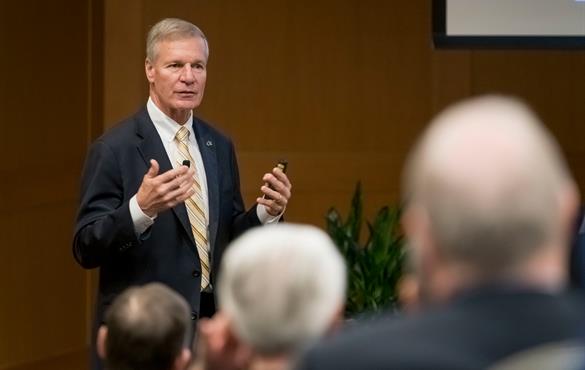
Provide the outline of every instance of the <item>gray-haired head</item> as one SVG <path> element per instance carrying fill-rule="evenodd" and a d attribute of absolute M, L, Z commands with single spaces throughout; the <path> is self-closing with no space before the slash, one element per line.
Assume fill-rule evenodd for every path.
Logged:
<path fill-rule="evenodd" d="M 223 259 L 218 289 L 220 309 L 230 318 L 236 336 L 260 354 L 268 355 L 293 353 L 324 334 L 331 327 L 345 300 L 346 276 L 344 260 L 329 237 L 321 230 L 308 225 L 278 224 L 251 230 L 235 241 L 228 249 Z"/>
<path fill-rule="evenodd" d="M 428 219 L 434 243 L 446 260 L 462 264 L 485 276 L 501 274 L 517 266 L 544 247 L 552 244 L 561 245 L 566 242 L 568 235 L 565 225 L 567 211 L 578 197 L 575 186 L 555 140 L 528 106 L 516 99 L 499 96 L 485 96 L 469 99 L 448 108 L 433 120 L 410 156 L 406 167 L 403 186 L 405 200 L 409 207 L 423 209 Z M 411 244 L 421 243 L 417 235 L 411 235 Z"/>
<path fill-rule="evenodd" d="M 147 37 L 146 46 L 146 56 L 149 61 L 153 62 L 157 56 L 157 45 L 162 41 L 199 37 L 205 41 L 206 55 L 207 59 L 209 56 L 209 48 L 206 36 L 204 34 L 198 27 L 191 23 L 177 18 L 166 18 L 155 24 L 150 30 Z"/>

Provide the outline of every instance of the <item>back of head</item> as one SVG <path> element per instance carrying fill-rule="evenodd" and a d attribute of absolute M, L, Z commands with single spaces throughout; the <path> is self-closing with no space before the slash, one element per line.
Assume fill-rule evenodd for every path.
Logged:
<path fill-rule="evenodd" d="M 220 309 L 230 318 L 236 336 L 258 353 L 266 355 L 276 355 L 294 352 L 324 334 L 331 327 L 335 316 L 342 308 L 345 297 L 346 275 L 344 261 L 329 237 L 322 231 L 312 226 L 279 224 L 251 230 L 235 241 L 228 249 L 223 260 L 218 290 Z"/>
<path fill-rule="evenodd" d="M 130 288 L 118 296 L 106 314 L 105 322 L 107 333 L 105 348 L 106 356 L 106 368 L 112 370 L 154 370 L 171 369 L 175 360 L 189 344 L 191 323 L 188 304 L 182 297 L 167 287 L 159 283 L 153 283 L 140 287 Z"/>
<path fill-rule="evenodd" d="M 435 118 L 412 153 L 407 164 L 404 180 L 405 200 L 410 207 L 418 207 L 426 211 L 435 245 L 446 260 L 464 265 L 485 276 L 498 276 L 510 271 L 546 246 L 565 244 L 568 236 L 564 223 L 567 204 L 577 200 L 575 187 L 555 141 L 532 111 L 523 103 L 515 99 L 498 96 L 485 96 L 466 100 L 447 109 Z M 417 236 L 413 234 L 411 242 L 416 243 Z"/>

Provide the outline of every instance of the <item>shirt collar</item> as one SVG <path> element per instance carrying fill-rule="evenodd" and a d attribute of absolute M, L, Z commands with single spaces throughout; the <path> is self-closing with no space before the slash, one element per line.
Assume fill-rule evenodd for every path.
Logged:
<path fill-rule="evenodd" d="M 176 134 L 180 127 L 183 126 L 178 123 L 161 111 L 158 106 L 154 103 L 150 97 L 149 98 L 147 104 L 147 110 L 149 115 L 163 142 L 173 142 Z M 190 132 L 188 140 L 191 142 L 195 142 L 195 137 L 193 129 L 193 115 L 192 111 L 187 121 L 184 125 Z"/>

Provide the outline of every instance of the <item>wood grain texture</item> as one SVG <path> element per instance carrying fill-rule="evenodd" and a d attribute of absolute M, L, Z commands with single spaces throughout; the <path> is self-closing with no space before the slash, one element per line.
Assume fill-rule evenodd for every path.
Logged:
<path fill-rule="evenodd" d="M 430 1 L 336 0 L 243 0 L 239 1 L 147 0 L 57 0 L 50 2 L 37 1 L 32 9 L 25 3 L 0 1 L 0 40 L 6 57 L 0 59 L 0 155 L 5 159 L 2 168 L 5 181 L 0 183 L 0 239 L 2 268 L 0 272 L 0 369 L 20 370 L 41 368 L 80 369 L 85 368 L 90 320 L 97 274 L 83 271 L 72 260 L 70 245 L 81 168 L 88 142 L 122 118 L 132 114 L 147 99 L 147 85 L 144 75 L 144 40 L 149 27 L 163 17 L 173 16 L 188 19 L 203 28 L 211 47 L 206 98 L 197 113 L 233 138 L 237 148 L 244 196 L 249 206 L 258 194 L 262 175 L 280 158 L 288 159 L 294 194 L 286 214 L 287 220 L 324 226 L 324 215 L 332 205 L 345 212 L 357 180 L 363 181 L 366 214 L 370 219 L 382 205 L 399 202 L 401 169 L 409 149 L 434 114 L 453 102 L 472 95 L 495 92 L 518 95 L 530 103 L 557 137 L 582 190 L 585 185 L 585 51 L 456 51 L 434 50 L 431 43 Z M 20 150 L 23 140 L 30 149 Z"/>
<path fill-rule="evenodd" d="M 79 177 L 89 138 L 93 135 L 89 124 L 102 112 L 95 106 L 102 91 L 93 88 L 92 79 L 100 80 L 101 55 L 93 53 L 94 27 L 100 33 L 100 28 L 92 19 L 97 0 L 57 0 L 49 2 L 0 2 L 0 41 L 4 55 L 0 60 L 0 156 L 3 160 L 2 173 L 4 181 L 0 182 L 0 289 L 2 296 L 0 307 L 0 369 L 82 369 L 86 367 L 88 339 L 88 274 L 75 264 L 71 251 L 71 237 L 77 204 Z M 95 55 L 96 61 L 89 60 Z"/>
<path fill-rule="evenodd" d="M 103 117 L 104 128 L 108 128 L 132 114 L 143 104 L 144 96 L 147 90 L 147 83 L 145 78 L 144 65 L 145 34 L 143 32 L 142 0 L 104 0 L 104 53 L 103 66 L 104 70 Z"/>
<path fill-rule="evenodd" d="M 2 370 L 80 370 L 88 368 L 88 361 L 89 353 L 86 345 L 81 348 L 69 350 L 60 354 L 39 360 L 29 361 L 18 365 L 2 368 Z"/>
<path fill-rule="evenodd" d="M 287 220 L 323 225 L 323 217 L 329 206 L 346 204 L 358 179 L 363 181 L 372 209 L 398 200 L 400 167 L 407 151 L 431 114 L 431 50 L 429 43 L 430 24 L 423 21 L 429 18 L 430 8 L 409 2 L 399 5 L 381 1 L 279 1 L 203 2 L 195 6 L 185 1 L 172 1 L 164 5 L 154 1 L 145 1 L 143 10 L 149 25 L 162 17 L 182 14 L 202 28 L 208 37 L 211 47 L 206 98 L 198 112 L 232 137 L 237 147 L 242 177 L 242 186 L 248 205 L 255 200 L 261 177 L 281 157 L 289 160 L 294 197 L 287 212 Z M 385 201 L 375 206 L 370 200 L 379 195 L 385 195 Z"/>

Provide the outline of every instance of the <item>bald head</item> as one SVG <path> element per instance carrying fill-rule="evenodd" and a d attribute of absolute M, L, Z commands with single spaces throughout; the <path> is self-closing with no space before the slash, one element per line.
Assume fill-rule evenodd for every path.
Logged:
<path fill-rule="evenodd" d="M 478 271 L 495 273 L 512 268 L 545 246 L 562 244 L 568 232 L 562 222 L 566 203 L 576 203 L 576 194 L 572 180 L 555 141 L 532 111 L 524 104 L 512 98 L 493 96 L 486 96 L 468 100 L 450 107 L 434 119 L 411 155 L 406 168 L 404 188 L 407 204 L 424 209 L 429 221 L 433 240 L 445 259 L 464 264 Z"/>
<path fill-rule="evenodd" d="M 177 360 L 187 361 L 191 328 L 190 311 L 187 302 L 178 294 L 162 284 L 158 283 L 152 283 L 144 286 L 129 288 L 116 298 L 105 317 L 105 325 L 100 330 L 98 338 L 98 346 L 108 369 L 134 369 L 138 370 L 161 369 L 172 369 Z"/>

